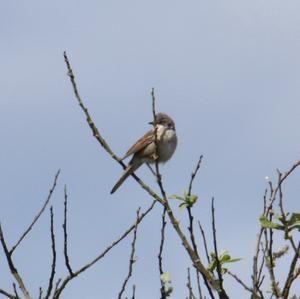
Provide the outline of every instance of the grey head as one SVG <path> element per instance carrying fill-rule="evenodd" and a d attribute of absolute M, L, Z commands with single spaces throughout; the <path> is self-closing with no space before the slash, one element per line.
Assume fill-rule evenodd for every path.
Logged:
<path fill-rule="evenodd" d="M 175 131 L 175 124 L 172 118 L 166 114 L 161 112 L 156 114 L 156 124 L 162 125 L 171 129 L 174 129 Z M 149 124 L 153 124 L 153 121 L 149 123 Z"/>

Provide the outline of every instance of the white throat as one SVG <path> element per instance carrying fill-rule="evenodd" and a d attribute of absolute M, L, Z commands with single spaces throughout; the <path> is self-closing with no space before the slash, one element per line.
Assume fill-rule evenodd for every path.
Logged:
<path fill-rule="evenodd" d="M 158 125 L 157 128 L 157 138 L 159 142 L 158 145 L 159 154 L 159 158 L 160 162 L 165 162 L 169 160 L 173 154 L 176 148 L 177 144 L 177 139 L 176 132 L 173 128 L 169 128 L 162 125 Z"/>

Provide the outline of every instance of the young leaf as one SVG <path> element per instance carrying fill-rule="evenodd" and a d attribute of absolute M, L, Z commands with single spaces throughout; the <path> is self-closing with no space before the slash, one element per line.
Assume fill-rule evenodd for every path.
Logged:
<path fill-rule="evenodd" d="M 266 216 L 262 215 L 259 219 L 262 227 L 267 228 L 275 229 L 280 230 L 284 230 L 284 226 L 279 224 L 274 223 L 268 220 Z"/>

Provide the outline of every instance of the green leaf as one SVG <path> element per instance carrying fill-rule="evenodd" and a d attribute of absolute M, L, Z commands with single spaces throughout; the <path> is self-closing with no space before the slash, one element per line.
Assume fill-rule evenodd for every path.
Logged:
<path fill-rule="evenodd" d="M 186 208 L 188 205 L 188 204 L 184 202 L 180 204 L 179 207 L 181 210 Z"/>
<path fill-rule="evenodd" d="M 192 196 L 186 196 L 186 199 L 185 200 L 189 207 L 192 207 L 196 202 L 198 198 L 198 196 L 194 195 L 190 195 Z"/>
<path fill-rule="evenodd" d="M 166 296 L 169 297 L 173 291 L 173 287 L 168 287 L 166 291 Z"/>
<path fill-rule="evenodd" d="M 300 213 L 292 213 L 291 217 L 288 221 L 287 224 L 288 222 L 288 226 L 290 226 L 295 224 L 299 225 L 297 224 L 300 224 Z"/>
<path fill-rule="evenodd" d="M 280 230 L 284 230 L 284 226 L 279 224 L 274 223 L 268 220 L 266 216 L 262 215 L 259 219 L 262 227 L 267 228 L 275 229 Z"/>
<path fill-rule="evenodd" d="M 218 257 L 221 266 L 221 270 L 224 275 L 227 271 L 227 269 L 223 267 L 224 264 L 229 263 L 237 262 L 241 260 L 240 258 L 231 258 L 231 257 L 227 251 L 225 251 L 220 254 L 219 259 Z M 216 257 L 214 253 L 210 253 L 211 257 L 212 260 L 208 267 L 208 270 L 212 272 L 217 268 L 217 261 Z"/>
<path fill-rule="evenodd" d="M 169 197 L 170 199 L 174 199 L 182 201 L 183 203 L 179 205 L 180 208 L 184 208 L 188 207 L 190 208 L 197 202 L 198 196 L 194 195 L 188 195 L 188 193 L 189 192 L 185 191 L 183 192 L 183 196 L 179 196 L 175 194 L 174 194 Z"/>
<path fill-rule="evenodd" d="M 291 231 L 295 229 L 299 229 L 300 231 L 300 223 L 296 225 L 294 225 L 289 227 L 288 230 Z"/>
<path fill-rule="evenodd" d="M 227 251 L 225 251 L 222 253 L 221 254 L 219 258 L 221 264 L 230 263 L 236 262 L 242 260 L 239 258 L 231 258 L 231 257 Z"/>

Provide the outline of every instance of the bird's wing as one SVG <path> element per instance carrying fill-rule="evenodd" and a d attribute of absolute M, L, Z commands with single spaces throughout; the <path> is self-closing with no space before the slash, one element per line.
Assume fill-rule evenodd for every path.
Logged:
<path fill-rule="evenodd" d="M 152 142 L 154 141 L 154 137 L 153 130 L 150 130 L 142 137 L 127 151 L 125 155 L 122 159 L 122 160 L 126 158 L 131 155 L 136 153 L 144 148 Z"/>

